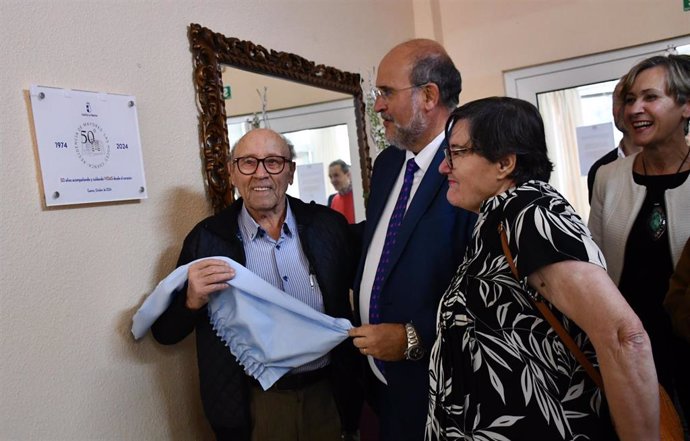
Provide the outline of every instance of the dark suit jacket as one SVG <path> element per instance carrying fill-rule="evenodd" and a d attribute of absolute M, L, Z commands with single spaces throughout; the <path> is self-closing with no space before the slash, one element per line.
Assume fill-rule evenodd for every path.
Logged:
<path fill-rule="evenodd" d="M 450 205 L 446 198 L 448 186 L 447 179 L 437 171 L 444 152 L 439 148 L 411 202 L 403 220 L 391 257 L 390 270 L 385 274 L 381 295 L 382 323 L 413 323 L 427 352 L 427 356 L 419 361 L 386 362 L 386 377 L 388 384 L 379 404 L 382 439 L 401 440 L 405 439 L 422 440 L 428 404 L 428 354 L 435 340 L 435 326 L 437 309 L 440 299 L 462 259 L 476 219 L 476 215 Z M 388 219 L 381 219 L 386 202 L 405 160 L 405 152 L 395 147 L 389 147 L 379 154 L 374 165 L 363 233 L 362 255 L 354 283 L 356 320 L 360 320 L 359 307 L 359 290 L 367 252 L 379 220 L 388 224 Z"/>
<path fill-rule="evenodd" d="M 591 203 L 593 192 L 593 187 L 595 180 L 596 173 L 599 168 L 604 165 L 612 162 L 618 159 L 618 146 L 611 151 L 606 154 L 593 163 L 588 173 L 587 181 L 588 187 L 589 202 Z"/>

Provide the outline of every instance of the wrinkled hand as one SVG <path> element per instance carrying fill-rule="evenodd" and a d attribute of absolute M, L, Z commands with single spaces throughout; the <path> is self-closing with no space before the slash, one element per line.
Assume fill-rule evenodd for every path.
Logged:
<path fill-rule="evenodd" d="M 385 323 L 381 324 L 366 324 L 356 328 L 352 328 L 348 333 L 350 337 L 353 337 L 353 343 L 363 355 L 370 355 L 380 360 L 387 361 L 399 361 L 404 359 L 404 354 L 407 347 L 407 338 L 405 328 L 403 324 L 393 323 Z"/>
<path fill-rule="evenodd" d="M 229 286 L 226 282 L 235 276 L 235 271 L 225 262 L 221 260 L 210 259 L 199 262 L 192 265 L 188 268 L 188 283 L 186 299 L 186 307 L 193 310 L 198 310 L 208 303 L 209 294 L 228 288 Z"/>

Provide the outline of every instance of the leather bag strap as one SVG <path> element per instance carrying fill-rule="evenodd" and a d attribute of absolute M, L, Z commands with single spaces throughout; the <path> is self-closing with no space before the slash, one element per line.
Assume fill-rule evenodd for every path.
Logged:
<path fill-rule="evenodd" d="M 550 324 L 561 340 L 575 357 L 596 385 L 603 391 L 603 381 L 600 373 L 589 361 L 570 335 L 564 328 L 560 321 L 554 315 L 550 309 L 543 301 L 535 299 L 531 296 L 528 296 L 532 301 L 541 314 L 544 319 Z M 507 236 L 502 223 L 500 223 L 498 228 L 501 239 L 501 245 L 509 266 L 516 280 L 519 282 L 519 275 L 509 248 Z"/>

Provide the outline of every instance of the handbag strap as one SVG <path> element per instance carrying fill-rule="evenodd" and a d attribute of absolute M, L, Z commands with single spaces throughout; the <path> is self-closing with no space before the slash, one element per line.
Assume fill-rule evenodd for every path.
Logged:
<path fill-rule="evenodd" d="M 549 323 L 561 340 L 575 357 L 580 364 L 596 385 L 603 391 L 603 382 L 600 372 L 592 365 L 567 331 L 545 303 L 530 296 L 529 297 L 537 308 L 545 320 Z M 519 280 L 518 272 L 509 248 L 507 237 L 502 223 L 499 223 L 498 229 L 501 239 L 501 245 L 509 266 L 516 280 Z"/>

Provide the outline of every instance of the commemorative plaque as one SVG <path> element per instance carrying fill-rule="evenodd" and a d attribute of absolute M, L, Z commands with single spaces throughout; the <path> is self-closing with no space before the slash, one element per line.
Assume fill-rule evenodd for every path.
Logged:
<path fill-rule="evenodd" d="M 147 195 L 138 123 L 136 99 L 132 96 L 54 88 L 34 85 L 30 87 L 30 95 L 46 206 L 79 204 L 138 199 L 146 199 Z"/>

